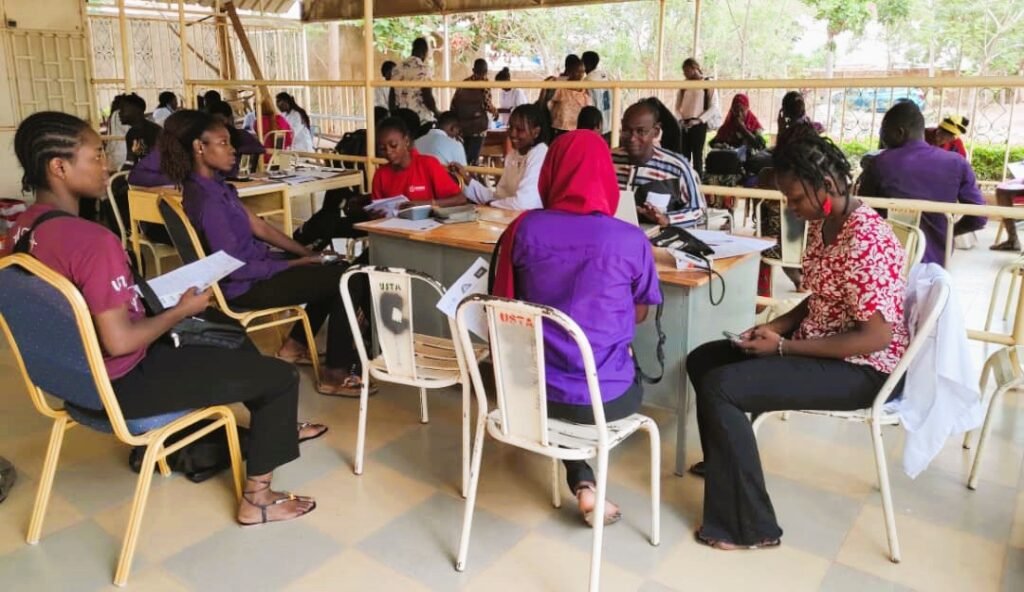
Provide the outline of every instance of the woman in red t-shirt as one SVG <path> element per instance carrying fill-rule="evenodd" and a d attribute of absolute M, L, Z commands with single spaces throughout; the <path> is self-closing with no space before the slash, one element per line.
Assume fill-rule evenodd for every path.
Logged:
<path fill-rule="evenodd" d="M 125 419 L 144 418 L 187 409 L 241 402 L 249 409 L 251 416 L 244 494 L 237 511 L 237 522 L 246 525 L 294 519 L 312 511 L 317 506 L 311 498 L 273 491 L 270 487 L 273 469 L 299 457 L 296 423 L 299 377 L 292 364 L 262 356 L 250 342 L 237 350 L 206 347 L 175 347 L 161 338 L 182 319 L 201 313 L 209 305 L 210 291 L 185 293 L 177 304 L 156 316 L 147 317 L 138 298 L 128 260 L 118 238 L 106 228 L 78 217 L 80 199 L 101 196 L 106 189 L 107 167 L 101 139 L 82 119 L 60 112 L 37 112 L 21 122 L 15 136 L 15 152 L 23 169 L 22 190 L 35 192 L 36 203 L 19 217 L 12 231 L 12 238 L 31 231 L 30 254 L 73 283 L 81 293 L 94 322 L 107 373 Z M 32 227 L 41 214 L 55 209 L 68 214 Z"/>
<path fill-rule="evenodd" d="M 376 131 L 377 154 L 387 159 L 388 163 L 377 170 L 372 183 L 372 199 L 376 200 L 404 195 L 412 202 L 424 202 L 443 207 L 463 204 L 467 201 L 456 181 L 434 156 L 424 155 L 413 149 L 410 133 L 404 122 L 398 118 L 388 118 L 380 123 Z"/>
<path fill-rule="evenodd" d="M 804 282 L 811 293 L 799 306 L 781 317 L 746 331 L 735 341 L 724 340 L 703 344 L 686 358 L 687 371 L 696 392 L 698 423 L 705 460 L 701 468 L 705 478 L 703 523 L 696 533 L 697 540 L 720 550 L 777 546 L 782 535 L 766 487 L 749 413 L 798 409 L 846 411 L 868 408 L 905 352 L 910 339 L 904 321 L 903 300 L 906 286 L 901 274 L 906 255 L 889 225 L 872 209 L 851 194 L 851 167 L 842 152 L 829 140 L 813 134 L 787 142 L 772 153 L 778 188 L 786 195 L 788 209 L 807 223 L 808 244 L 803 259 Z"/>

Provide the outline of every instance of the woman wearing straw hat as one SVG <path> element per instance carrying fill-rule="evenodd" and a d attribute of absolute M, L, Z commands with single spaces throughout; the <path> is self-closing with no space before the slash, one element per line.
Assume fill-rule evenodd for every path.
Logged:
<path fill-rule="evenodd" d="M 935 128 L 931 143 L 936 146 L 948 151 L 956 152 L 966 158 L 966 151 L 960 136 L 966 132 L 970 121 L 965 117 L 958 115 L 953 115 L 944 118 L 937 128 Z"/>

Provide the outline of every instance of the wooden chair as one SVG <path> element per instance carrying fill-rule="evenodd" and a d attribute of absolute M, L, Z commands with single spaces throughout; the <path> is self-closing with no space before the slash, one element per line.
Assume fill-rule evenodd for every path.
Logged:
<path fill-rule="evenodd" d="M 214 406 L 196 410 L 184 410 L 147 418 L 125 420 L 108 376 L 91 316 L 84 299 L 72 283 L 29 255 L 18 254 L 0 260 L 0 324 L 11 348 L 17 367 L 37 411 L 53 421 L 49 443 L 26 539 L 29 544 L 37 544 L 39 540 L 65 433 L 77 425 L 112 434 L 125 445 L 146 447 L 138 479 L 127 528 L 113 582 L 120 587 L 127 582 L 154 471 L 157 466 L 164 476 L 171 475 L 166 460 L 169 455 L 217 429 L 225 428 L 230 453 L 236 501 L 242 496 L 242 464 L 235 417 L 227 406 Z M 213 420 L 210 424 L 166 446 L 168 438 L 204 420 Z M 45 395 L 49 395 L 63 402 L 62 408 L 55 408 Z"/>
<path fill-rule="evenodd" d="M 214 284 L 212 288 L 216 305 L 220 310 L 243 326 L 248 334 L 271 328 L 296 322 L 301 322 L 305 330 L 309 355 L 317 382 L 321 379 L 319 357 L 315 341 L 315 337 L 305 311 L 301 305 L 287 306 L 253 310 L 234 310 L 228 303 L 218 285 Z M 158 207 L 167 229 L 184 264 L 195 262 L 205 257 L 205 249 L 196 231 L 185 214 L 181 206 L 175 198 L 161 195 Z"/>

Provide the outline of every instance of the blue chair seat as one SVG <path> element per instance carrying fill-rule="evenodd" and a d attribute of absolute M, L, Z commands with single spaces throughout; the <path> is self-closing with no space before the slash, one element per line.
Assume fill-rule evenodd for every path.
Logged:
<path fill-rule="evenodd" d="M 87 409 L 65 402 L 65 409 L 74 420 L 80 424 L 94 430 L 106 433 L 112 433 L 113 431 L 105 412 Z M 191 409 L 187 409 L 144 418 L 126 419 L 126 425 L 132 435 L 139 435 L 151 430 L 159 428 L 191 412 Z"/>

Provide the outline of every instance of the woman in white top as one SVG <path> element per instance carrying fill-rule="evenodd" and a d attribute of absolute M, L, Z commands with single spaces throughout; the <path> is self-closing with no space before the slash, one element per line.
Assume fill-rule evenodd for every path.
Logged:
<path fill-rule="evenodd" d="M 511 113 L 519 106 L 530 102 L 524 90 L 520 89 L 502 88 L 499 93 L 499 107 L 498 109 L 500 121 L 503 126 L 508 126 Z M 510 81 L 511 79 L 509 68 L 505 67 L 495 75 L 495 81 Z"/>
<path fill-rule="evenodd" d="M 469 200 L 475 203 L 510 210 L 522 210 L 541 209 L 543 205 L 538 190 L 539 176 L 548 148 L 545 142 L 548 136 L 544 114 L 536 104 L 526 104 L 515 108 L 509 119 L 509 140 L 513 149 L 506 154 L 503 174 L 496 188 L 492 190 L 470 175 L 465 167 L 453 163 L 450 167 L 452 171 L 462 177 L 466 184 L 464 193 Z"/>
<path fill-rule="evenodd" d="M 307 112 L 296 103 L 294 97 L 285 92 L 281 92 L 276 95 L 276 105 L 292 129 L 293 135 L 291 150 L 299 152 L 315 152 L 311 128 L 311 123 Z"/>

